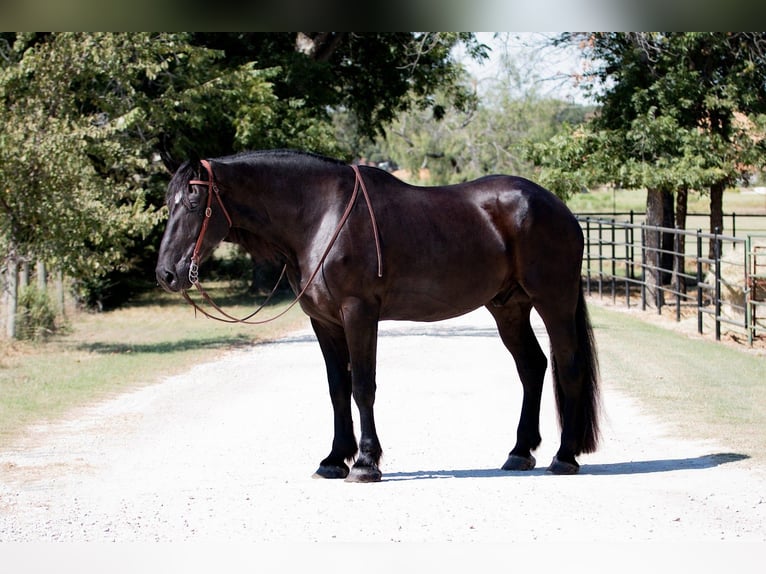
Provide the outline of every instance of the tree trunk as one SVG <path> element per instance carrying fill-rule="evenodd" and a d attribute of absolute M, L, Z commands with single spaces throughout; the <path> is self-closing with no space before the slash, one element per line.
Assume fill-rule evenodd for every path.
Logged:
<path fill-rule="evenodd" d="M 668 285 L 672 280 L 672 272 L 674 264 L 675 238 L 673 233 L 662 233 L 662 252 L 660 257 L 662 270 L 661 278 L 663 285 Z M 662 227 L 669 229 L 675 229 L 674 203 L 673 192 L 668 189 L 662 189 L 662 200 L 663 204 L 662 221 Z"/>
<path fill-rule="evenodd" d="M 649 294 L 648 300 L 658 306 L 664 303 L 663 291 L 658 288 L 669 282 L 672 276 L 673 260 L 673 235 L 660 232 L 652 227 L 673 227 L 673 211 L 672 192 L 666 189 L 653 188 L 647 190 L 646 223 L 647 227 L 645 239 L 646 281 Z"/>
<path fill-rule="evenodd" d="M 725 186 L 725 181 L 721 181 L 710 186 L 710 234 L 715 233 L 717 228 L 718 233 L 723 233 L 724 228 L 722 203 Z M 715 239 L 711 238 L 709 246 L 709 258 L 714 258 L 716 252 Z"/>

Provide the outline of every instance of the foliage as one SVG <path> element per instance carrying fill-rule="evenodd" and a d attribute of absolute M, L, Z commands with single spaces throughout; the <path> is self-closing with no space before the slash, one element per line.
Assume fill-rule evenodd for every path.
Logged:
<path fill-rule="evenodd" d="M 19 297 L 17 327 L 19 339 L 36 340 L 44 339 L 57 331 L 56 312 L 53 303 L 47 293 L 34 286 L 28 286 L 21 290 Z"/>
<path fill-rule="evenodd" d="M 468 98 L 456 79 L 460 66 L 450 58 L 453 45 L 463 42 L 477 59 L 485 56 L 485 48 L 469 33 L 356 34 L 352 33 L 185 34 L 181 33 L 1 33 L 0 38 L 0 210 L 0 250 L 41 259 L 74 277 L 81 300 L 97 306 L 135 275 L 150 277 L 162 223 L 166 169 L 190 157 L 214 157 L 249 148 L 295 147 L 350 159 L 359 151 L 355 144 L 380 130 L 398 111 L 411 107 L 465 106 Z M 347 114 L 357 135 L 337 138 L 337 114 Z M 449 101 L 436 103 L 432 95 L 441 86 Z"/>
<path fill-rule="evenodd" d="M 148 205 L 146 190 L 142 180 L 131 177 L 137 170 L 148 171 L 148 162 L 125 135 L 136 124 L 141 114 L 126 105 L 130 95 L 121 79 L 146 70 L 149 62 L 136 63 L 143 53 L 138 37 L 81 34 L 29 35 L 18 34 L 10 56 L 15 62 L 0 69 L 0 121 L 4 127 L 0 137 L 0 242 L 15 246 L 18 251 L 44 260 L 75 276 L 97 276 L 119 263 L 128 245 L 142 239 L 157 220 L 157 211 Z"/>
<path fill-rule="evenodd" d="M 583 88 L 600 102 L 599 113 L 571 139 L 552 142 L 548 150 L 538 148 L 532 154 L 541 167 L 555 170 L 563 176 L 558 184 L 569 189 L 582 183 L 586 173 L 592 181 L 652 189 L 703 189 L 749 175 L 763 164 L 763 115 L 766 111 L 766 35 L 745 33 L 586 33 L 560 35 L 558 44 L 577 43 L 595 67 L 583 78 Z M 577 183 L 567 182 L 567 171 Z M 583 146 L 588 147 L 588 153 L 581 153 Z"/>
<path fill-rule="evenodd" d="M 388 130 L 386 139 L 379 144 L 378 155 L 392 159 L 398 165 L 414 173 L 427 167 L 431 184 L 443 184 L 460 182 L 494 173 L 505 173 L 533 177 L 528 148 L 538 142 L 545 142 L 555 138 L 571 123 L 580 124 L 589 111 L 588 107 L 540 96 L 530 85 L 530 80 L 519 74 L 512 60 L 506 60 L 504 73 L 480 100 L 475 92 L 470 100 L 471 108 L 455 110 L 439 118 L 430 110 L 413 110 L 401 114 Z M 462 79 L 468 85 L 468 77 Z"/>
<path fill-rule="evenodd" d="M 226 109 L 230 129 L 225 130 L 226 120 L 219 126 L 211 125 L 206 114 L 194 109 L 205 131 L 193 126 L 177 125 L 170 131 L 163 138 L 161 145 L 165 154 L 177 160 L 184 159 L 193 151 L 200 156 L 219 155 L 245 149 L 298 148 L 350 159 L 360 152 L 359 148 L 340 145 L 372 139 L 401 111 L 412 108 L 441 110 L 445 106 L 465 107 L 470 96 L 457 81 L 461 67 L 451 58 L 451 50 L 458 43 L 464 44 L 469 54 L 478 59 L 486 57 L 486 48 L 469 33 L 286 33 L 198 33 L 190 36 L 191 45 L 217 50 L 225 56 L 219 65 L 224 70 L 245 68 L 254 73 L 264 74 L 272 94 L 240 92 L 236 101 L 215 103 L 216 110 Z M 334 119 L 337 114 L 347 114 L 352 132 L 339 142 L 336 137 Z M 215 152 L 202 148 L 205 137 L 220 133 L 221 139 Z M 440 89 L 448 93 L 448 102 L 436 102 L 434 95 Z"/>

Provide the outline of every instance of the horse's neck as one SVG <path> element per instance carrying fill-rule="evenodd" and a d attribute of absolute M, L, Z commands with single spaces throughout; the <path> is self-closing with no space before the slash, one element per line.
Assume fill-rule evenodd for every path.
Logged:
<path fill-rule="evenodd" d="M 237 194 L 238 212 L 243 215 L 238 223 L 248 237 L 246 241 L 252 245 L 259 244 L 258 252 L 264 257 L 264 248 L 279 252 L 279 257 L 294 257 L 307 249 L 318 226 L 322 225 L 325 214 L 332 206 L 336 197 L 337 182 L 340 172 L 334 174 L 332 169 L 318 168 L 316 174 L 271 166 L 254 176 L 255 183 L 251 186 L 245 185 Z M 307 185 L 307 181 L 317 182 L 315 186 Z M 351 195 L 353 188 L 352 183 L 347 195 Z M 343 201 L 343 197 L 336 198 Z"/>

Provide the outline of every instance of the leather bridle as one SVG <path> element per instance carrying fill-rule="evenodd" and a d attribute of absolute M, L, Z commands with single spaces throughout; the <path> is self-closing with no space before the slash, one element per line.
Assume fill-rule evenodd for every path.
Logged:
<path fill-rule="evenodd" d="M 214 195 L 226 218 L 230 229 L 232 226 L 232 220 L 221 199 L 218 186 L 215 182 L 211 166 L 208 160 L 200 160 L 201 165 L 205 168 L 208 174 L 208 180 L 190 180 L 188 185 L 206 185 L 208 188 L 207 203 L 204 215 L 203 223 L 192 254 L 189 272 L 189 279 L 192 284 L 198 284 L 199 276 L 200 251 L 212 214 L 212 199 Z"/>
<path fill-rule="evenodd" d="M 228 222 L 230 229 L 233 225 L 231 218 L 222 201 L 218 187 L 215 182 L 211 164 L 206 160 L 200 160 L 208 175 L 208 180 L 190 180 L 189 185 L 205 185 L 209 188 L 204 220 L 192 254 L 189 272 L 189 280 L 201 294 L 202 298 L 224 317 L 220 317 L 210 314 L 193 301 L 186 290 L 182 290 L 183 297 L 198 311 L 209 318 L 229 323 L 264 324 L 275 320 L 287 313 L 303 296 L 316 277 L 350 215 L 357 200 L 359 189 L 361 189 L 367 205 L 375 241 L 378 266 L 378 277 L 383 277 L 382 255 L 377 223 L 368 191 L 359 169 L 356 165 L 350 165 L 355 174 L 354 188 L 351 197 L 335 230 L 317 265 L 304 286 L 288 307 L 275 316 L 267 319 L 255 321 L 250 320 L 266 306 L 276 291 L 286 272 L 287 265 L 283 266 L 280 276 L 271 292 L 255 311 L 243 318 L 233 317 L 220 308 L 210 297 L 199 282 L 200 249 L 212 214 L 212 198 L 214 194 Z"/>

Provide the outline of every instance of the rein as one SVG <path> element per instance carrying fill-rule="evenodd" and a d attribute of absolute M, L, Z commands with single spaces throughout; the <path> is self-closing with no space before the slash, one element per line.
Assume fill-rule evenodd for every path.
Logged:
<path fill-rule="evenodd" d="M 250 320 L 267 305 L 276 291 L 286 272 L 287 264 L 283 266 L 281 273 L 274 287 L 263 303 L 254 311 L 244 318 L 237 318 L 228 314 L 215 303 L 199 282 L 199 253 L 212 213 L 212 197 L 214 193 L 231 229 L 232 221 L 221 199 L 218 187 L 215 183 L 211 166 L 207 160 L 200 160 L 208 173 L 208 180 L 190 180 L 189 184 L 208 185 L 208 195 L 204 221 L 192 255 L 189 273 L 189 280 L 201 294 L 202 298 L 224 317 L 215 316 L 206 311 L 193 301 L 186 290 L 182 291 L 183 298 L 198 311 L 208 318 L 228 323 L 263 324 L 273 321 L 284 315 L 298 303 L 315 279 L 348 219 L 356 202 L 360 187 L 367 205 L 375 241 L 378 266 L 377 277 L 383 277 L 382 256 L 377 222 L 367 188 L 357 165 L 350 165 L 355 174 L 355 183 L 351 197 L 335 230 L 317 265 L 304 286 L 288 307 L 275 316 L 266 319 L 254 321 Z"/>

